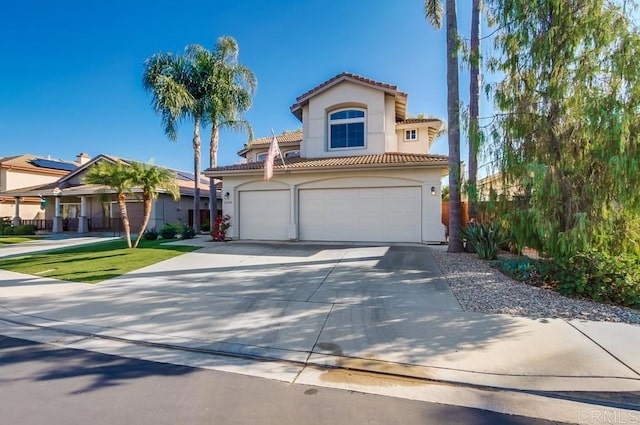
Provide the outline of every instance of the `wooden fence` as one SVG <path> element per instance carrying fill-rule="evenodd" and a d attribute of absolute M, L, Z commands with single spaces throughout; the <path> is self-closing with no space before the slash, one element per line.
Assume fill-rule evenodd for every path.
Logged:
<path fill-rule="evenodd" d="M 446 229 L 446 234 L 448 237 L 449 231 L 449 201 L 442 201 L 442 209 L 441 222 L 445 225 Z M 461 202 L 461 217 L 462 227 L 465 228 L 469 220 L 469 213 L 468 202 Z"/>

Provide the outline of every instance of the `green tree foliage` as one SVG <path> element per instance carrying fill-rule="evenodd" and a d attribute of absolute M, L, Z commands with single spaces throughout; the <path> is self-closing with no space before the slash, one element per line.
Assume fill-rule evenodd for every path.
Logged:
<path fill-rule="evenodd" d="M 143 87 L 153 97 L 151 102 L 153 110 L 161 116 L 164 131 L 168 138 L 175 141 L 177 137 L 177 126 L 179 122 L 188 119 L 193 121 L 193 136 L 192 141 L 194 156 L 194 225 L 199 227 L 200 197 L 201 154 L 200 126 L 206 117 L 206 93 L 205 88 L 207 75 L 199 71 L 189 56 L 188 52 L 183 56 L 161 52 L 151 56 L 145 60 L 143 75 Z"/>
<path fill-rule="evenodd" d="M 249 109 L 252 103 L 251 98 L 257 84 L 256 76 L 246 67 L 238 63 L 238 44 L 232 37 L 225 36 L 219 38 L 214 48 L 210 51 L 198 44 L 186 46 L 184 55 L 176 55 L 160 52 L 147 58 L 143 75 L 143 88 L 152 95 L 152 107 L 161 117 L 166 135 L 172 140 L 176 140 L 177 134 L 176 125 L 182 120 L 189 119 L 193 121 L 194 131 L 192 143 L 194 152 L 194 176 L 200 176 L 201 164 L 201 149 L 200 126 L 210 124 L 212 128 L 209 159 L 211 168 L 216 166 L 220 128 L 227 128 L 238 131 L 243 130 L 247 131 L 251 140 L 252 132 L 248 122 L 242 119 L 241 115 Z M 199 232 L 200 220 L 200 179 L 196 177 L 194 185 L 194 229 Z M 216 206 L 215 187 L 211 178 L 210 185 L 210 202 L 213 218 Z"/>
<path fill-rule="evenodd" d="M 520 207 L 514 209 L 512 203 L 504 211 L 511 230 L 529 245 L 555 258 L 566 258 L 593 248 L 607 253 L 639 252 L 640 197 L 637 193 L 640 154 L 640 69 L 636 64 L 640 53 L 640 34 L 629 18 L 631 5 L 621 1 L 589 0 L 490 0 L 489 4 L 499 30 L 496 42 L 498 54 L 491 67 L 506 77 L 494 87 L 494 95 L 498 113 L 493 138 L 503 177 L 508 180 L 521 182 Z"/>
<path fill-rule="evenodd" d="M 192 45 L 187 47 L 187 56 L 202 77 L 202 88 L 205 114 L 204 122 L 211 125 L 211 133 L 209 151 L 209 167 L 217 167 L 217 157 L 219 141 L 219 131 L 226 128 L 235 131 L 246 131 L 250 141 L 253 137 L 252 129 L 248 121 L 244 120 L 241 116 L 252 106 L 252 98 L 257 85 L 257 79 L 251 70 L 238 62 L 239 47 L 235 39 L 226 35 L 219 38 L 211 52 L 200 45 Z M 216 191 L 214 179 L 212 176 L 209 183 L 210 189 L 210 226 L 217 213 Z"/>
<path fill-rule="evenodd" d="M 467 184 L 467 190 L 469 197 L 469 217 L 477 217 L 476 205 L 478 197 L 477 188 L 478 152 L 482 141 L 479 129 L 480 87 L 480 69 L 481 65 L 480 44 L 480 20 L 482 5 L 481 0 L 472 0 L 472 7 L 471 31 L 470 44 L 470 52 L 469 56 L 470 66 L 470 85 L 468 135 L 468 172 L 469 176 Z"/>
<path fill-rule="evenodd" d="M 142 190 L 143 204 L 143 221 L 133 248 L 137 248 L 145 232 L 150 218 L 153 200 L 157 199 L 160 190 L 171 195 L 175 201 L 180 198 L 179 188 L 176 182 L 176 173 L 165 168 L 138 162 L 130 162 L 130 169 L 132 184 Z"/>
<path fill-rule="evenodd" d="M 88 184 L 105 185 L 115 191 L 126 240 L 128 247 L 132 247 L 130 226 L 126 204 L 127 194 L 130 193 L 133 185 L 133 177 L 129 165 L 121 161 L 113 162 L 101 160 L 89 168 L 82 181 Z"/>
<path fill-rule="evenodd" d="M 165 168 L 133 161 L 129 163 L 120 160 L 113 162 L 102 160 L 89 169 L 83 179 L 83 183 L 105 185 L 115 191 L 128 247 L 137 248 L 148 224 L 153 200 L 157 198 L 159 190 L 172 195 L 174 199 L 179 199 L 179 190 L 175 178 L 175 173 Z M 132 245 L 131 236 L 131 231 L 126 203 L 128 195 L 132 194 L 135 188 L 141 191 L 144 204 L 144 218 L 134 246 Z"/>

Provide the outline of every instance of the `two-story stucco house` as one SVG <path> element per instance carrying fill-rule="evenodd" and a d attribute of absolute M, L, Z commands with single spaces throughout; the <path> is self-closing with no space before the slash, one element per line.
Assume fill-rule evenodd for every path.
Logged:
<path fill-rule="evenodd" d="M 85 153 L 77 155 L 77 161 L 68 161 L 26 154 L 0 158 L 0 217 L 11 217 L 17 224 L 17 218 L 30 221 L 44 219 L 44 212 L 41 208 L 41 196 L 18 197 L 2 195 L 8 191 L 53 182 L 68 174 L 79 166 L 90 159 Z M 18 217 L 16 210 L 20 213 Z"/>
<path fill-rule="evenodd" d="M 263 179 L 264 160 L 272 138 L 256 139 L 239 152 L 244 163 L 205 170 L 205 175 L 223 179 L 223 212 L 231 216 L 231 226 L 226 236 L 236 239 L 257 240 L 342 241 L 438 243 L 445 241 L 445 229 L 441 222 L 441 180 L 447 173 L 447 156 L 429 154 L 429 149 L 442 124 L 440 119 L 406 119 L 407 95 L 394 86 L 344 72 L 299 96 L 290 111 L 302 122 L 302 130 L 276 136 L 284 160 L 276 158 L 273 178 L 267 181 Z"/>
<path fill-rule="evenodd" d="M 51 183 L 24 188 L 11 190 L 0 194 L 8 197 L 17 199 L 33 197 L 44 198 L 48 203 L 44 213 L 45 230 L 49 230 L 55 233 L 66 231 L 85 233 L 92 231 L 115 231 L 121 228 L 120 212 L 114 190 L 107 186 L 84 183 L 83 179 L 90 168 L 100 161 L 115 163 L 120 160 L 126 164 L 130 161 L 109 155 L 101 154 L 93 158 L 87 158 L 86 162 L 67 174 Z M 160 228 L 166 223 L 180 223 L 193 226 L 193 214 L 194 176 L 190 173 L 173 170 L 176 174 L 176 181 L 180 194 L 180 199 L 176 201 L 165 191 L 159 189 L 159 196 L 153 202 L 148 228 Z M 143 203 L 141 195 L 141 188 L 133 187 L 126 200 L 129 219 L 134 232 L 139 229 L 143 220 Z M 201 178 L 201 214 L 209 212 L 209 180 Z M 16 216 L 21 217 L 21 204 L 16 203 Z M 216 204 L 221 210 L 221 199 L 216 199 Z"/>

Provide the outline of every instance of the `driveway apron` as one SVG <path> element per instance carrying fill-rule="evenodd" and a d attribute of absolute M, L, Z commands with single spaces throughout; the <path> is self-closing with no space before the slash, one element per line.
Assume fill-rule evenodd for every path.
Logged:
<path fill-rule="evenodd" d="M 141 269 L 96 285 L 66 284 L 61 289 L 38 292 L 21 290 L 20 279 L 37 288 L 36 278 L 2 272 L 13 284 L 1 286 L 0 299 L 3 315 L 17 321 L 140 341 L 175 345 L 218 352 L 419 377 L 517 388 L 567 390 L 596 385 L 603 391 L 624 384 L 625 388 L 640 390 L 637 372 L 610 357 L 609 353 L 562 320 L 538 320 L 463 312 L 435 264 L 430 248 L 422 245 L 354 246 L 287 243 L 233 243 L 201 243 L 202 249 Z"/>

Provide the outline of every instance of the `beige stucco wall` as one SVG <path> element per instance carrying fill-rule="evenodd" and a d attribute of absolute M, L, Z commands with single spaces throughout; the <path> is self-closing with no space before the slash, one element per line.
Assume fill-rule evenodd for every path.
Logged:
<path fill-rule="evenodd" d="M 20 218 L 25 219 L 35 219 L 44 218 L 44 212 L 40 208 L 40 202 L 24 202 L 24 201 L 20 203 Z M 15 215 L 15 203 L 12 201 L 4 201 L 0 203 L 0 217 L 9 217 L 13 218 Z"/>
<path fill-rule="evenodd" d="M 303 122 L 304 140 L 302 144 L 301 156 L 311 158 L 345 156 L 376 154 L 384 153 L 387 143 L 386 127 L 389 127 L 386 97 L 383 91 L 347 81 L 344 81 L 312 97 L 309 101 L 308 106 L 303 107 Z M 351 106 L 365 109 L 366 147 L 362 148 L 332 150 L 328 150 L 328 121 L 327 114 L 331 111 Z"/>
<path fill-rule="evenodd" d="M 5 191 L 46 184 L 57 181 L 62 176 L 58 175 L 50 175 L 20 170 L 11 170 L 2 168 L 2 174 L 0 191 Z"/>
<path fill-rule="evenodd" d="M 509 182 L 505 184 L 500 173 L 499 173 L 486 177 L 482 179 L 477 183 L 478 199 L 482 201 L 486 201 L 490 200 L 492 190 L 497 195 L 506 195 L 507 199 L 511 199 L 522 191 L 518 182 L 513 183 Z"/>
<path fill-rule="evenodd" d="M 285 189 L 289 190 L 294 201 L 291 210 L 289 228 L 289 237 L 294 240 L 298 238 L 298 207 L 297 202 L 299 189 L 312 188 L 394 187 L 403 186 L 416 186 L 421 188 L 422 198 L 422 228 L 421 240 L 425 243 L 445 241 L 445 229 L 441 222 L 441 170 L 437 168 L 423 168 L 425 169 L 369 170 L 361 170 L 354 172 L 342 171 L 329 174 L 325 173 L 303 173 L 276 175 L 271 181 L 263 181 L 262 175 L 250 176 L 225 176 L 223 180 L 223 193 L 229 192 L 230 196 L 228 200 L 223 200 L 223 213 L 231 215 L 231 225 L 227 237 L 238 238 L 237 222 L 239 215 L 238 201 L 240 192 L 246 190 L 270 190 Z M 436 195 L 431 195 L 431 186 L 436 188 Z"/>
<path fill-rule="evenodd" d="M 395 98 L 390 95 L 385 95 L 385 116 L 384 120 L 385 130 L 385 142 L 386 152 L 398 152 L 398 140 L 395 133 L 396 124 L 395 120 L 396 116 L 395 109 Z"/>
<path fill-rule="evenodd" d="M 429 153 L 429 135 L 428 128 L 426 128 L 417 124 L 413 125 L 409 124 L 405 124 L 396 126 L 396 135 L 398 148 L 397 152 L 408 153 L 416 153 L 425 154 Z M 417 129 L 418 135 L 418 140 L 414 141 L 405 141 L 405 130 Z"/>

